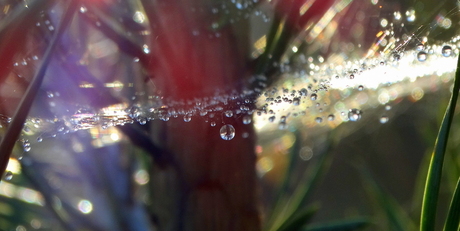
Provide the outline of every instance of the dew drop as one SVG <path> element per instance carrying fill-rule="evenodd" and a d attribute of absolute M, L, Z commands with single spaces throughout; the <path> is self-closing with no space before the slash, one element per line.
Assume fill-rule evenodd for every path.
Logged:
<path fill-rule="evenodd" d="M 427 53 L 423 51 L 420 51 L 417 55 L 417 57 L 418 61 L 423 62 L 427 60 Z"/>
<path fill-rule="evenodd" d="M 305 96 L 309 93 L 308 92 L 306 88 L 302 88 L 299 92 L 301 96 Z"/>
<path fill-rule="evenodd" d="M 329 122 L 330 121 L 333 121 L 335 118 L 336 117 L 332 114 L 331 113 L 328 117 Z"/>
<path fill-rule="evenodd" d="M 447 45 L 445 45 L 442 49 L 442 55 L 445 57 L 450 57 L 452 54 L 452 47 Z"/>
<path fill-rule="evenodd" d="M 380 123 L 384 124 L 388 122 L 389 120 L 390 119 L 386 116 L 382 116 L 379 121 L 380 121 Z"/>
<path fill-rule="evenodd" d="M 86 13 L 87 12 L 87 8 L 85 6 L 81 6 L 79 10 L 81 13 Z"/>
<path fill-rule="evenodd" d="M 224 113 L 226 117 L 232 117 L 233 115 L 233 111 L 229 110 L 226 110 L 228 111 L 224 111 L 226 112 Z"/>
<path fill-rule="evenodd" d="M 322 123 L 323 119 L 320 117 L 316 117 L 315 121 L 318 123 Z"/>
<path fill-rule="evenodd" d="M 4 176 L 4 180 L 9 181 L 13 178 L 13 173 L 11 171 L 7 171 Z"/>
<path fill-rule="evenodd" d="M 216 126 L 216 122 L 213 121 L 209 124 L 213 127 Z"/>
<path fill-rule="evenodd" d="M 385 110 L 388 110 L 386 111 L 391 110 L 391 106 L 389 105 L 385 105 Z"/>
<path fill-rule="evenodd" d="M 275 122 L 273 121 L 277 118 L 274 116 L 272 116 L 268 118 L 269 122 Z"/>
<path fill-rule="evenodd" d="M 252 119 L 250 115 L 247 115 L 243 116 L 243 120 L 242 118 L 243 124 L 250 124 L 252 121 Z"/>
<path fill-rule="evenodd" d="M 423 44 L 421 43 L 420 43 L 416 45 L 416 50 L 419 51 L 423 51 L 425 48 Z"/>
<path fill-rule="evenodd" d="M 317 94 L 313 93 L 312 95 L 311 93 L 310 99 L 312 100 L 316 100 L 317 98 Z"/>
<path fill-rule="evenodd" d="M 147 119 L 143 117 L 139 117 L 137 118 L 140 125 L 145 125 L 147 123 Z"/>
<path fill-rule="evenodd" d="M 293 99 L 293 105 L 298 106 L 300 103 L 300 98 L 297 98 L 297 97 Z"/>
<path fill-rule="evenodd" d="M 361 119 L 362 115 L 362 114 L 361 110 L 357 109 L 350 109 L 348 113 L 348 117 L 350 121 L 357 121 Z"/>
<path fill-rule="evenodd" d="M 23 148 L 25 152 L 29 152 L 31 149 L 31 145 L 29 141 L 28 140 L 24 140 L 23 143 Z"/>
<path fill-rule="evenodd" d="M 183 119 L 185 123 L 186 122 L 190 122 L 191 120 L 191 115 L 190 114 L 186 114 Z"/>
<path fill-rule="evenodd" d="M 279 125 L 279 130 L 286 130 L 288 127 L 286 123 L 287 122 L 280 122 Z"/>
<path fill-rule="evenodd" d="M 40 136 L 39 137 L 38 136 L 36 140 L 38 141 L 36 142 L 42 142 L 43 140 L 44 139 Z"/>
<path fill-rule="evenodd" d="M 225 124 L 227 125 L 223 125 L 220 130 L 220 135 L 223 140 L 232 140 L 235 136 L 235 128 L 231 125 L 229 124 Z"/>
<path fill-rule="evenodd" d="M 359 85 L 358 87 L 358 91 L 363 91 L 364 87 L 363 85 Z"/>

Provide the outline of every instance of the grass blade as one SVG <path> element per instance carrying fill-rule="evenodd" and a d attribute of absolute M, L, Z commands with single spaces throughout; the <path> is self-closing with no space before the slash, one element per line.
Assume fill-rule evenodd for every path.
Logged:
<path fill-rule="evenodd" d="M 41 64 L 39 69 L 33 78 L 32 82 L 29 85 L 24 97 L 22 98 L 9 126 L 0 144 L 0 172 L 3 173 L 6 168 L 13 148 L 22 130 L 22 128 L 27 117 L 32 104 L 40 87 L 45 75 L 47 67 L 51 59 L 51 57 L 59 39 L 71 21 L 76 10 L 78 1 L 72 0 L 67 9 L 63 14 L 63 18 L 60 23 L 56 31 L 53 35 L 52 39 L 46 50 Z"/>
<path fill-rule="evenodd" d="M 448 215 L 444 226 L 444 231 L 457 231 L 459 226 L 460 220 L 460 178 L 459 178 L 449 209 Z"/>
<path fill-rule="evenodd" d="M 354 218 L 352 219 L 348 219 L 334 222 L 325 224 L 321 224 L 312 226 L 308 228 L 304 229 L 304 231 L 349 231 L 358 230 L 370 224 L 370 223 L 369 219 L 365 218 Z"/>
<path fill-rule="evenodd" d="M 298 212 L 284 223 L 277 231 L 292 231 L 299 230 L 306 225 L 307 225 L 307 223 L 319 209 L 319 206 L 315 205 L 311 206 L 310 206 L 305 209 Z"/>
<path fill-rule="evenodd" d="M 435 228 L 436 211 L 441 180 L 443 163 L 450 129 L 457 101 L 460 85 L 459 78 L 460 80 L 460 55 L 457 64 L 457 69 L 455 74 L 453 92 L 443 119 L 441 125 L 435 144 L 435 148 L 431 158 L 426 181 L 422 206 L 420 226 L 420 231 L 433 231 Z"/>
<path fill-rule="evenodd" d="M 357 166 L 358 169 L 363 180 L 366 185 L 369 196 L 376 200 L 375 206 L 382 210 L 386 217 L 389 228 L 394 231 L 400 231 L 415 230 L 415 225 L 403 208 L 399 205 L 397 201 L 378 184 L 369 171 L 363 167 Z"/>

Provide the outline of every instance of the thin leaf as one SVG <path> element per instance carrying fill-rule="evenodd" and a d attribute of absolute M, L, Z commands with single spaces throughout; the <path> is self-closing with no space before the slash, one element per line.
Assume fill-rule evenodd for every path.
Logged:
<path fill-rule="evenodd" d="M 362 229 L 371 223 L 369 219 L 365 218 L 352 218 L 354 219 L 348 219 L 329 223 L 314 225 L 303 230 L 305 231 L 350 231 Z"/>
<path fill-rule="evenodd" d="M 423 200 L 422 204 L 422 208 L 420 226 L 420 231 L 433 231 L 435 227 L 436 213 L 438 199 L 441 180 L 443 164 L 449 133 L 451 126 L 460 87 L 460 55 L 459 57 L 454 82 L 453 92 L 443 119 L 435 144 L 435 148 L 431 158 L 430 165 L 428 171 Z"/>
<path fill-rule="evenodd" d="M 29 85 L 24 97 L 22 98 L 9 126 L 0 144 L 0 172 L 4 172 L 6 168 L 13 148 L 22 130 L 22 128 L 27 117 L 31 106 L 40 87 L 45 75 L 47 67 L 51 59 L 53 52 L 57 45 L 57 42 L 71 21 L 75 11 L 76 11 L 78 0 L 71 0 L 67 9 L 63 14 L 63 18 L 53 36 L 52 40 L 48 46 L 39 69 L 33 78 L 32 82 Z"/>
<path fill-rule="evenodd" d="M 444 227 L 444 231 L 457 231 L 459 227 L 460 219 L 460 177 L 457 182 L 457 185 L 450 205 L 448 214 Z"/>
<path fill-rule="evenodd" d="M 286 196 L 277 201 L 272 217 L 272 222 L 268 229 L 272 231 L 276 230 L 280 227 L 286 222 L 290 220 L 298 211 L 303 204 L 304 204 L 311 194 L 326 170 L 330 163 L 332 158 L 331 157 L 330 152 L 326 151 L 326 153 L 322 155 L 312 170 L 313 171 L 305 171 L 304 175 L 301 182 L 306 182 L 297 187 L 291 196 Z M 332 145 L 327 146 L 331 147 Z"/>
<path fill-rule="evenodd" d="M 283 224 L 278 230 L 279 231 L 294 231 L 299 230 L 306 225 L 307 225 L 307 223 L 319 209 L 319 206 L 315 205 L 311 206 L 310 206 L 305 209 L 298 212 L 292 217 Z"/>
<path fill-rule="evenodd" d="M 395 231 L 398 230 L 400 231 L 415 230 L 415 226 L 413 222 L 405 211 L 390 194 L 384 191 L 371 175 L 369 171 L 363 167 L 358 167 L 362 176 L 364 181 L 368 187 L 369 191 L 369 195 L 374 198 L 377 202 L 377 207 L 382 209 L 386 216 L 391 229 Z"/>

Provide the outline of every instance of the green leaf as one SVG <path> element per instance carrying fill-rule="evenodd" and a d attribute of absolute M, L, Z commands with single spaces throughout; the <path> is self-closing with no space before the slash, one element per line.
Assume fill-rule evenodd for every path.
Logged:
<path fill-rule="evenodd" d="M 323 175 L 326 171 L 332 159 L 329 151 L 326 151 L 320 158 L 316 164 L 311 171 L 306 170 L 303 176 L 301 182 L 305 182 L 297 187 L 291 195 L 282 195 L 277 201 L 272 213 L 267 230 L 273 231 L 277 230 L 281 227 L 287 222 L 294 217 L 301 207 L 307 200 L 320 180 Z M 328 145 L 328 147 L 332 147 L 334 145 Z"/>
<path fill-rule="evenodd" d="M 460 219 L 460 178 L 459 178 L 449 209 L 448 215 L 444 226 L 444 231 L 457 231 L 459 227 Z"/>
<path fill-rule="evenodd" d="M 369 219 L 365 218 L 355 218 L 351 219 L 348 219 L 329 223 L 323 224 L 314 225 L 303 230 L 306 231 L 349 231 L 358 230 L 370 224 L 370 223 Z"/>
<path fill-rule="evenodd" d="M 435 227 L 436 213 L 443 166 L 444 159 L 449 133 L 451 126 L 460 87 L 460 55 L 459 57 L 454 82 L 453 92 L 446 111 L 435 143 L 435 147 L 431 159 L 426 181 L 422 206 L 420 226 L 420 231 L 433 231 Z"/>
<path fill-rule="evenodd" d="M 294 231 L 299 230 L 306 225 L 308 221 L 312 218 L 314 214 L 318 211 L 319 207 L 318 205 L 314 205 L 306 208 L 305 209 L 298 212 L 293 216 L 284 222 L 277 231 Z"/>
<path fill-rule="evenodd" d="M 363 167 L 357 166 L 360 172 L 364 182 L 365 182 L 369 192 L 368 194 L 375 199 L 377 203 L 376 207 L 383 210 L 383 212 L 388 220 L 389 228 L 394 231 L 398 230 L 400 231 L 415 230 L 415 226 L 413 222 L 405 211 L 389 193 L 385 192 L 381 186 L 377 183 L 368 170 Z"/>
<path fill-rule="evenodd" d="M 57 42 L 68 25 L 71 21 L 79 1 L 72 0 L 69 4 L 67 11 L 63 13 L 63 17 L 48 46 L 43 57 L 43 60 L 37 72 L 34 76 L 25 93 L 25 96 L 22 98 L 9 126 L 0 144 L 0 172 L 3 173 L 7 166 L 10 155 L 21 132 L 23 126 L 36 95 L 39 90 L 55 47 L 57 46 Z"/>

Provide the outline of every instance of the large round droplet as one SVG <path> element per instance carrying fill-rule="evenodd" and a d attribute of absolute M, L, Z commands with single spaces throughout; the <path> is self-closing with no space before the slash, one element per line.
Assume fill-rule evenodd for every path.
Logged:
<path fill-rule="evenodd" d="M 235 128 L 231 125 L 229 124 L 225 124 L 227 125 L 223 125 L 220 130 L 220 135 L 223 140 L 232 140 L 235 136 Z"/>
<path fill-rule="evenodd" d="M 358 109 L 350 109 L 348 113 L 348 117 L 350 121 L 357 121 L 361 119 L 362 115 L 362 111 Z"/>
<path fill-rule="evenodd" d="M 427 53 L 423 51 L 422 51 L 418 53 L 417 56 L 417 60 L 421 62 L 423 62 L 427 60 Z"/>
<path fill-rule="evenodd" d="M 451 46 L 445 45 L 442 49 L 442 54 L 444 57 L 448 57 L 452 55 L 452 48 Z"/>

